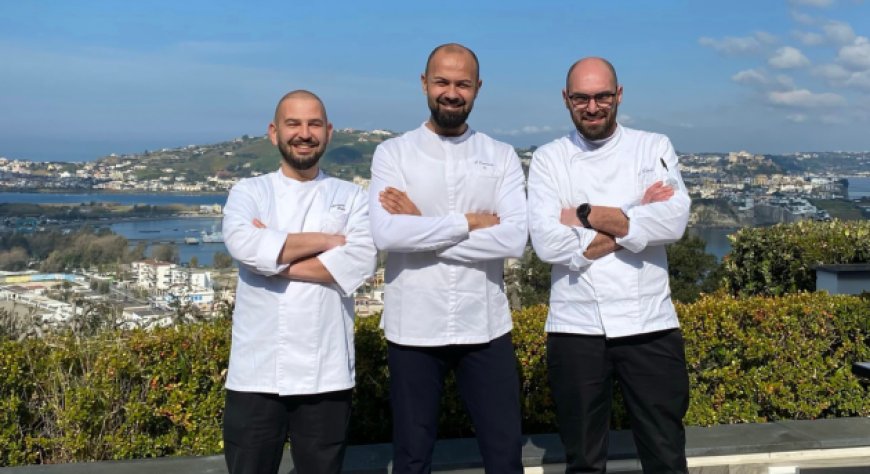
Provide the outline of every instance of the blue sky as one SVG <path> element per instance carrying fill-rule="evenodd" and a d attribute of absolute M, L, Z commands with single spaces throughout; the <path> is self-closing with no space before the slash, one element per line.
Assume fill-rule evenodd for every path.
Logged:
<path fill-rule="evenodd" d="M 323 97 L 335 127 L 405 131 L 422 124 L 428 113 L 418 80 L 427 55 L 437 44 L 460 41 L 480 56 L 483 86 L 469 121 L 474 128 L 518 146 L 539 145 L 568 132 L 572 125 L 560 97 L 567 68 L 574 60 L 594 54 L 613 61 L 625 90 L 619 121 L 629 126 L 668 134 L 680 152 L 746 150 L 761 153 L 825 150 L 870 150 L 870 3 L 859 0 L 782 0 L 713 2 L 680 0 L 597 2 L 566 1 L 308 2 L 143 1 L 45 1 L 0 3 L 0 157 L 40 160 L 88 161 L 107 154 L 221 141 L 246 134 L 263 135 L 277 100 L 285 91 L 306 87 Z"/>

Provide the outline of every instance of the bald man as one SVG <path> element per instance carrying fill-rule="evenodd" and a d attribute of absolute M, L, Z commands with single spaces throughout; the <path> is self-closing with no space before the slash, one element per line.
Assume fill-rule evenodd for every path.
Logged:
<path fill-rule="evenodd" d="M 226 462 L 230 473 L 277 473 L 288 435 L 296 473 L 340 473 L 344 454 L 354 378 L 354 346 L 353 342 L 354 290 L 373 274 L 376 252 L 369 232 L 367 196 L 359 186 L 327 176 L 317 167 L 333 132 L 322 101 L 311 92 L 301 90 L 288 93 L 279 101 L 267 134 L 282 156 L 280 168 L 270 174 L 244 179 L 232 188 L 224 209 L 223 230 L 226 245 L 239 267 L 223 429 Z"/>
<path fill-rule="evenodd" d="M 687 223 L 691 202 L 681 179 L 673 146 L 666 136 L 625 128 L 616 121 L 624 92 L 612 64 L 601 58 L 585 58 L 570 67 L 562 97 L 577 130 L 536 150 L 531 164 L 528 184 L 530 232 L 534 249 L 543 261 L 553 264 L 549 313 L 546 323 L 549 379 L 557 410 L 557 419 L 567 458 L 567 473 L 605 472 L 613 380 L 618 380 L 629 412 L 632 430 L 645 473 L 686 473 L 685 436 L 682 421 L 688 406 L 688 382 L 682 334 L 670 295 L 665 245 L 681 239 Z"/>
<path fill-rule="evenodd" d="M 393 416 L 394 473 L 430 473 L 432 450 L 437 436 L 438 410 L 446 374 L 455 370 L 458 386 L 473 423 L 487 473 L 502 474 L 522 473 L 518 374 L 511 337 L 512 322 L 504 290 L 503 273 L 504 258 L 521 256 L 527 240 L 526 206 L 521 165 L 512 147 L 473 130 L 466 123 L 481 85 L 477 56 L 463 45 L 449 44 L 434 48 L 420 81 L 431 113 L 427 121 L 417 129 L 379 145 L 373 157 L 370 197 L 372 233 L 377 247 L 387 252 L 385 302 L 382 323 L 387 340 Z"/>

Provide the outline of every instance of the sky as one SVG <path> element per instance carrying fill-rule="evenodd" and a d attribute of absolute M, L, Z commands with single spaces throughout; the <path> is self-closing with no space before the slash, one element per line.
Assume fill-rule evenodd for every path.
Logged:
<path fill-rule="evenodd" d="M 721 152 L 788 153 L 800 151 L 870 151 L 870 2 L 859 0 L 760 0 L 700 1 L 678 0 L 594 2 L 542 0 L 533 2 L 445 0 L 435 3 L 402 1 L 346 2 L 156 0 L 133 2 L 118 0 L 0 2 L 0 157 L 45 161 L 89 161 L 105 155 L 219 142 L 244 135 L 264 135 L 278 99 L 287 91 L 303 88 L 321 95 L 335 128 L 411 130 L 429 118 L 419 78 L 431 49 L 440 44 L 457 41 L 473 49 L 480 59 L 483 85 L 468 122 L 475 129 L 519 147 L 543 144 L 569 132 L 573 126 L 561 97 L 568 66 L 584 56 L 602 56 L 613 62 L 625 91 L 618 119 L 625 126 L 667 134 L 679 152 Z"/>

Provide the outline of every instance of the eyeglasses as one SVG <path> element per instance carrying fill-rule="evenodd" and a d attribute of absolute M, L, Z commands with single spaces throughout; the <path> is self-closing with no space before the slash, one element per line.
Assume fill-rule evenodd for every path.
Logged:
<path fill-rule="evenodd" d="M 586 108 L 593 99 L 599 108 L 607 108 L 611 107 L 617 94 L 614 92 L 602 92 L 592 95 L 577 93 L 569 95 L 568 99 L 575 108 Z"/>

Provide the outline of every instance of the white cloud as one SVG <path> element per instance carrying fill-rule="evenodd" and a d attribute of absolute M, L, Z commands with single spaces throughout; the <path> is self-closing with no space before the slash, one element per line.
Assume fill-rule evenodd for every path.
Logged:
<path fill-rule="evenodd" d="M 824 107 L 838 106 L 846 103 L 845 99 L 840 95 L 832 93 L 814 93 L 805 89 L 782 91 L 773 91 L 768 93 L 768 99 L 771 104 L 783 106 L 807 108 Z"/>
<path fill-rule="evenodd" d="M 618 119 L 619 123 L 624 125 L 628 125 L 636 122 L 633 116 L 626 114 L 621 114 L 623 113 L 619 114 Z"/>
<path fill-rule="evenodd" d="M 794 81 L 791 77 L 784 75 L 778 75 L 775 82 L 781 86 L 786 89 L 795 89 L 796 85 Z"/>
<path fill-rule="evenodd" d="M 786 116 L 786 119 L 792 122 L 797 123 L 802 123 L 806 121 L 808 117 L 804 114 L 790 114 Z"/>
<path fill-rule="evenodd" d="M 761 71 L 754 69 L 750 69 L 741 71 L 733 75 L 731 79 L 735 82 L 744 84 L 757 85 L 764 85 L 769 83 L 768 77 Z"/>
<path fill-rule="evenodd" d="M 812 25 L 816 23 L 816 19 L 810 15 L 800 12 L 792 10 L 791 15 L 794 21 L 801 24 L 808 25 Z"/>
<path fill-rule="evenodd" d="M 855 69 L 864 70 L 870 69 L 870 42 L 867 37 L 860 36 L 854 39 L 853 43 L 842 47 L 838 54 L 838 60 L 843 63 Z"/>
<path fill-rule="evenodd" d="M 815 46 L 825 43 L 825 37 L 821 34 L 814 32 L 796 31 L 792 34 L 803 44 L 809 46 Z"/>
<path fill-rule="evenodd" d="M 738 72 L 731 77 L 732 81 L 746 85 L 759 87 L 764 90 L 792 90 L 796 88 L 794 80 L 789 76 L 782 74 L 771 77 L 764 70 L 754 69 L 749 69 Z"/>
<path fill-rule="evenodd" d="M 773 56 L 768 59 L 768 64 L 774 68 L 783 69 L 790 69 L 808 66 L 810 63 L 809 59 L 799 50 L 793 47 L 787 46 L 778 49 Z"/>
<path fill-rule="evenodd" d="M 846 23 L 837 21 L 829 21 L 821 27 L 829 39 L 838 44 L 846 44 L 852 42 L 855 38 L 856 34 L 850 25 Z"/>
<path fill-rule="evenodd" d="M 861 88 L 870 90 L 870 69 L 865 71 L 857 72 L 851 74 L 849 78 L 845 80 L 844 84 L 847 86 Z"/>
<path fill-rule="evenodd" d="M 835 0 L 789 0 L 792 5 L 819 7 L 827 7 L 833 4 Z"/>
<path fill-rule="evenodd" d="M 826 79 L 831 84 L 838 87 L 850 87 L 870 90 L 870 69 L 856 72 L 850 71 L 838 64 L 826 64 L 813 69 L 813 74 L 819 77 Z"/>
<path fill-rule="evenodd" d="M 821 65 L 813 69 L 813 74 L 832 81 L 839 81 L 847 79 L 851 73 L 841 66 L 837 64 L 824 64 L 826 65 Z"/>
<path fill-rule="evenodd" d="M 722 39 L 715 39 L 707 37 L 701 37 L 698 41 L 700 45 L 709 47 L 719 52 L 730 55 L 741 54 L 748 54 L 761 52 L 765 46 L 773 44 L 778 40 L 775 36 L 763 31 L 758 31 L 753 36 L 739 37 L 726 37 Z"/>
<path fill-rule="evenodd" d="M 776 36 L 770 33 L 763 31 L 757 31 L 754 36 L 760 43 L 765 44 L 775 44 L 778 40 Z"/>

